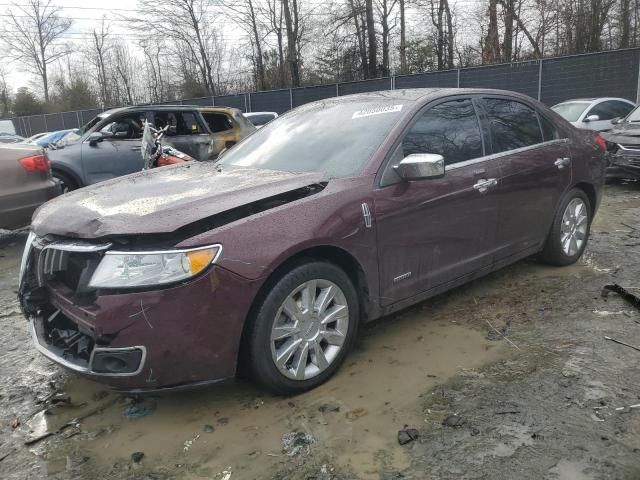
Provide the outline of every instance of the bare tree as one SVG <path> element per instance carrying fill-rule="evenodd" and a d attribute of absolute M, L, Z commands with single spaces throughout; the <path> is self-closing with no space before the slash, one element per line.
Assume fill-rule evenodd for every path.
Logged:
<path fill-rule="evenodd" d="M 365 5 L 366 25 L 368 41 L 368 62 L 369 66 L 368 77 L 374 79 L 377 75 L 377 42 L 375 28 L 373 7 L 372 0 L 365 0 Z"/>
<path fill-rule="evenodd" d="M 390 18 L 397 3 L 397 0 L 379 0 L 378 8 L 378 12 L 382 29 L 381 41 L 382 49 L 382 69 L 381 73 L 384 77 L 390 75 L 390 56 L 389 52 L 390 46 L 390 40 L 391 31 L 393 27 L 390 23 Z"/>
<path fill-rule="evenodd" d="M 111 97 L 110 78 L 107 71 L 107 65 L 109 61 L 108 55 L 110 50 L 109 39 L 109 26 L 106 22 L 106 17 L 103 16 L 99 29 L 93 29 L 91 36 L 91 44 L 85 50 L 85 54 L 95 69 L 96 73 L 96 81 L 99 91 L 100 103 L 103 108 L 113 105 L 113 101 Z"/>
<path fill-rule="evenodd" d="M 300 86 L 300 69 L 299 46 L 300 22 L 300 14 L 298 0 L 282 0 L 286 30 L 287 42 L 287 61 L 291 78 L 291 85 L 293 88 Z"/>
<path fill-rule="evenodd" d="M 5 27 L 2 33 L 2 41 L 6 44 L 8 57 L 21 63 L 28 72 L 39 76 L 42 82 L 45 102 L 49 102 L 49 87 L 48 66 L 68 53 L 68 49 L 59 41 L 72 24 L 72 20 L 60 15 L 61 8 L 53 5 L 52 0 L 28 0 L 26 5 L 14 5 L 8 12 Z"/>
<path fill-rule="evenodd" d="M 10 100 L 11 102 L 10 93 L 10 89 L 6 77 L 6 73 L 4 69 L 0 67 L 0 118 L 4 118 L 9 114 L 10 110 Z"/>
<path fill-rule="evenodd" d="M 208 95 L 216 95 L 216 89 L 213 74 L 215 69 L 214 62 L 214 51 L 216 44 L 216 34 L 211 16 L 208 11 L 209 2 L 205 0 L 138 0 L 138 8 L 145 12 L 144 18 L 134 18 L 130 20 L 131 28 L 138 30 L 143 30 L 151 37 L 161 38 L 167 41 L 167 47 L 176 55 L 188 55 L 197 67 L 200 80 L 205 87 Z"/>
<path fill-rule="evenodd" d="M 407 74 L 406 45 L 406 29 L 405 6 L 405 0 L 399 0 L 400 10 L 400 48 L 399 46 L 400 54 L 400 74 Z"/>

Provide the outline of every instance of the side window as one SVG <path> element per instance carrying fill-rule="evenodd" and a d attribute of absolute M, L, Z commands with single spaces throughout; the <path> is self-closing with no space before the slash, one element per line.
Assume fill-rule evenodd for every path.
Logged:
<path fill-rule="evenodd" d="M 382 176 L 380 185 L 384 186 L 397 183 L 400 179 L 393 169 L 402 159 L 411 154 L 428 153 L 439 154 L 444 157 L 446 165 L 450 165 L 483 156 L 483 146 L 479 124 L 472 101 L 467 99 L 443 102 L 427 110 L 411 127 L 393 153 L 391 159 Z"/>
<path fill-rule="evenodd" d="M 416 153 L 429 153 L 442 155 L 445 159 L 445 163 L 448 165 L 483 156 L 483 152 L 481 135 L 477 117 L 471 99 L 465 99 L 446 102 L 436 105 L 423 114 L 411 128 L 402 141 L 403 157 Z"/>
<path fill-rule="evenodd" d="M 114 140 L 116 139 L 123 140 L 133 140 L 140 139 L 142 136 L 144 124 L 146 117 L 146 112 L 137 112 L 117 117 L 106 125 L 100 130 L 103 133 L 111 134 Z"/>
<path fill-rule="evenodd" d="M 175 112 L 159 111 L 154 113 L 154 121 L 156 129 L 164 128 L 167 124 L 175 128 L 175 133 L 171 133 L 167 132 L 168 136 L 177 135 L 187 135 L 203 133 L 195 114 L 192 112 Z"/>
<path fill-rule="evenodd" d="M 493 153 L 498 153 L 537 144 L 542 142 L 542 134 L 536 113 L 533 109 L 524 104 L 514 100 L 491 98 L 484 98 L 483 103 L 491 128 Z"/>
<path fill-rule="evenodd" d="M 625 117 L 635 108 L 634 105 L 631 105 L 627 103 L 618 101 L 613 101 L 616 117 L 624 118 Z"/>
<path fill-rule="evenodd" d="M 593 115 L 598 115 L 600 120 L 610 120 L 619 117 L 625 116 L 630 112 L 633 107 L 623 102 L 615 101 L 605 101 L 596 105 L 588 112 L 586 116 Z"/>
<path fill-rule="evenodd" d="M 226 115 L 222 113 L 209 113 L 203 112 L 203 116 L 209 127 L 213 133 L 224 132 L 233 129 L 234 126 L 230 118 Z"/>
<path fill-rule="evenodd" d="M 543 135 L 543 140 L 548 141 L 555 140 L 560 138 L 559 132 L 553 123 L 540 114 L 538 115 L 542 129 Z"/>

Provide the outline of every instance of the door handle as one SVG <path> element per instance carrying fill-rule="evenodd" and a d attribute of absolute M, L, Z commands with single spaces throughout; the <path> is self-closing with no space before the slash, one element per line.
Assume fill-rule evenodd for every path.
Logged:
<path fill-rule="evenodd" d="M 131 151 L 141 151 L 141 146 L 136 146 L 138 147 L 131 147 Z"/>
<path fill-rule="evenodd" d="M 487 192 L 489 188 L 496 186 L 498 183 L 497 179 L 493 178 L 489 178 L 491 179 L 481 179 L 475 184 L 473 186 L 474 189 L 481 193 L 483 193 Z"/>
<path fill-rule="evenodd" d="M 558 158 L 554 163 L 554 164 L 557 168 L 561 170 L 565 167 L 569 165 L 570 165 L 571 161 L 569 157 L 565 157 L 563 158 Z"/>

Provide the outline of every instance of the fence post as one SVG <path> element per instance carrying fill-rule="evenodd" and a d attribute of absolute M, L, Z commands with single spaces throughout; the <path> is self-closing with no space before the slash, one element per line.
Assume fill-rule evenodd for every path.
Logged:
<path fill-rule="evenodd" d="M 248 110 L 247 95 L 245 92 L 244 96 L 245 112 L 248 112 Z"/>
<path fill-rule="evenodd" d="M 395 89 L 394 80 L 394 76 L 392 76 L 394 75 L 390 76 L 390 90 L 394 90 Z"/>
<path fill-rule="evenodd" d="M 212 96 L 211 97 L 212 106 L 215 106 L 215 98 L 216 97 Z"/>
<path fill-rule="evenodd" d="M 42 115 L 45 128 L 45 132 L 49 131 L 48 130 L 47 122 L 46 118 L 46 114 L 44 114 Z"/>
<path fill-rule="evenodd" d="M 81 128 L 83 125 L 81 121 L 80 116 L 78 111 L 76 111 L 76 115 L 78 126 L 78 128 Z"/>
<path fill-rule="evenodd" d="M 636 103 L 640 103 L 640 51 L 638 54 L 638 73 L 637 86 L 636 99 Z"/>
<path fill-rule="evenodd" d="M 292 88 L 290 88 L 289 90 L 290 96 L 289 94 L 290 98 L 290 110 L 294 109 L 293 108 L 293 99 Z"/>
<path fill-rule="evenodd" d="M 538 88 L 537 101 L 541 101 L 542 78 L 543 70 L 543 60 L 541 57 L 539 61 L 538 82 Z"/>
<path fill-rule="evenodd" d="M 336 83 L 336 97 L 340 96 L 339 95 L 339 85 L 340 84 Z"/>
<path fill-rule="evenodd" d="M 460 88 L 460 82 L 461 70 L 459 67 L 457 70 L 457 88 Z"/>

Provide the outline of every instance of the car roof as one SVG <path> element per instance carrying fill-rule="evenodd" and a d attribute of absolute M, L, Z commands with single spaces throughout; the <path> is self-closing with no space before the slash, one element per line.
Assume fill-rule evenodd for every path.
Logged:
<path fill-rule="evenodd" d="M 146 111 L 150 110 L 155 111 L 189 111 L 193 110 L 208 111 L 230 112 L 237 109 L 232 107 L 220 106 L 185 105 L 141 105 L 122 107 L 106 110 L 98 115 L 110 115 L 130 111 Z"/>
<path fill-rule="evenodd" d="M 558 104 L 570 103 L 574 102 L 579 103 L 592 103 L 615 100 L 616 101 L 622 101 L 631 104 L 635 103 L 624 98 L 614 97 L 598 97 L 596 98 L 583 98 L 569 99 L 561 102 Z"/>

